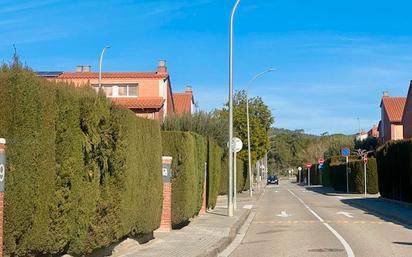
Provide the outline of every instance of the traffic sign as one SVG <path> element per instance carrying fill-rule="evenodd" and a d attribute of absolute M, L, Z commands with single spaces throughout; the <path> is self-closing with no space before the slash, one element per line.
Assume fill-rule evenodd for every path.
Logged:
<path fill-rule="evenodd" d="M 324 163 L 324 159 L 322 158 L 321 157 L 318 161 L 319 166 L 320 165 L 323 165 Z"/>
<path fill-rule="evenodd" d="M 311 163 L 307 163 L 306 165 L 307 169 L 310 169 L 312 165 Z"/>
<path fill-rule="evenodd" d="M 349 148 L 347 147 L 346 147 L 342 149 L 341 152 L 342 156 L 345 157 L 349 157 L 351 152 Z"/>
<path fill-rule="evenodd" d="M 243 146 L 243 144 L 241 140 L 242 139 L 240 139 L 236 137 L 233 138 L 233 143 L 234 147 L 233 147 L 235 152 L 237 153 L 242 150 Z"/>
<path fill-rule="evenodd" d="M 237 153 L 242 150 L 243 146 L 243 145 L 242 141 L 238 138 L 237 137 L 233 137 L 232 140 L 232 151 Z M 227 146 L 229 149 L 229 143 L 228 141 Z"/>
<path fill-rule="evenodd" d="M 301 171 L 303 169 L 300 167 L 298 167 L 298 171 Z"/>

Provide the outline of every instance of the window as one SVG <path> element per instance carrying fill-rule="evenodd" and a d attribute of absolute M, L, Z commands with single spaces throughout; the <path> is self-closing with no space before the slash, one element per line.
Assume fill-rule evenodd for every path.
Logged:
<path fill-rule="evenodd" d="M 128 91 L 127 93 L 128 86 L 126 85 L 121 85 L 123 86 L 118 86 L 118 96 L 128 96 Z"/>
<path fill-rule="evenodd" d="M 102 87 L 107 97 L 137 97 L 138 95 L 138 85 L 136 84 L 121 84 L 117 85 L 105 84 Z M 93 87 L 96 91 L 96 93 L 99 89 L 99 86 L 95 84 L 94 83 Z"/>
<path fill-rule="evenodd" d="M 113 86 L 111 85 L 102 85 L 102 88 L 107 97 L 112 96 L 113 96 Z M 97 85 L 93 84 L 92 86 L 95 91 L 98 92 L 99 90 L 99 85 Z"/>

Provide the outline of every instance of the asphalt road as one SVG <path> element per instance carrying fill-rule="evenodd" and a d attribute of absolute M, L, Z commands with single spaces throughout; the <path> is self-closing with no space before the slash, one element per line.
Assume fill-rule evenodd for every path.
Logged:
<path fill-rule="evenodd" d="M 395 256 L 408 257 L 412 256 L 412 230 L 408 227 L 390 222 L 372 213 L 365 212 L 342 202 L 342 197 L 321 194 L 311 190 L 307 190 L 288 181 L 281 181 L 279 186 L 270 186 L 266 187 L 264 196 L 259 200 L 254 208 L 255 215 L 247 230 L 242 241 L 230 256 L 234 257 L 241 256 L 249 257 L 272 256 L 295 256 L 316 257 L 323 256 L 332 257 L 336 256 L 379 257 Z"/>

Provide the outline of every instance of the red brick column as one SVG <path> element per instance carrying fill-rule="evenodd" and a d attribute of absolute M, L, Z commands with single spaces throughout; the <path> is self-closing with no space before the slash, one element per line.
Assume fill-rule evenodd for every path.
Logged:
<path fill-rule="evenodd" d="M 4 193 L 2 190 L 0 193 L 0 257 L 2 257 L 4 256 L 3 251 L 3 242 L 4 242 L 3 238 L 4 232 L 3 233 L 4 215 Z M 6 143 L 4 139 L 0 138 L 0 155 L 3 155 L 5 158 L 5 150 L 6 146 L 5 145 Z M 1 182 L 0 183 L 4 183 L 5 179 L 5 167 L 0 161 L 0 169 L 2 174 L 0 174 L 0 178 Z"/>
<path fill-rule="evenodd" d="M 171 184 L 170 182 L 168 183 L 164 183 L 163 186 L 163 204 L 161 220 L 159 231 L 169 232 L 172 228 L 171 213 Z"/>
<path fill-rule="evenodd" d="M 207 182 L 207 163 L 205 163 L 204 180 L 203 190 L 202 199 L 202 206 L 200 212 L 199 210 L 199 214 L 205 214 L 206 212 L 206 198 Z"/>
<path fill-rule="evenodd" d="M 163 178 L 163 203 L 161 219 L 160 227 L 159 227 L 158 231 L 164 232 L 168 232 L 171 231 L 172 227 L 172 198 L 171 170 L 172 158 L 173 157 L 169 157 L 166 156 L 162 157 L 163 168 L 162 172 Z"/>
<path fill-rule="evenodd" d="M 199 214 L 205 214 L 206 212 L 206 182 L 204 182 L 203 192 L 202 197 L 203 198 L 202 202 L 202 206 L 200 211 Z"/>

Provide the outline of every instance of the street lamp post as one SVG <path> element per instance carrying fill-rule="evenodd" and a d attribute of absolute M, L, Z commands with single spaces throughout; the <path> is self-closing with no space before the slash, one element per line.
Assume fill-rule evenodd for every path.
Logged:
<path fill-rule="evenodd" d="M 249 82 L 246 89 L 246 106 L 247 122 L 247 126 L 248 154 L 248 163 L 249 183 L 249 196 L 251 197 L 253 196 L 252 189 L 252 180 L 251 161 L 251 156 L 250 137 L 250 129 L 249 110 L 249 96 L 248 92 L 250 87 L 254 82 L 256 79 L 262 76 L 267 73 L 274 71 L 276 70 L 272 68 L 271 68 L 255 75 Z"/>
<path fill-rule="evenodd" d="M 238 6 L 241 0 L 237 0 L 232 10 L 230 18 L 229 39 L 229 165 L 229 181 L 228 204 L 228 216 L 232 217 L 234 212 L 233 197 L 234 193 L 233 186 L 233 174 L 234 176 L 233 169 L 233 141 L 232 143 L 233 137 L 233 32 L 234 16 L 236 12 Z"/>
<path fill-rule="evenodd" d="M 98 79 L 99 89 L 101 89 L 101 85 L 102 73 L 102 65 L 104 54 L 106 50 L 107 49 L 111 47 L 109 46 L 105 46 L 102 50 L 100 57 L 99 64 L 99 77 Z"/>

